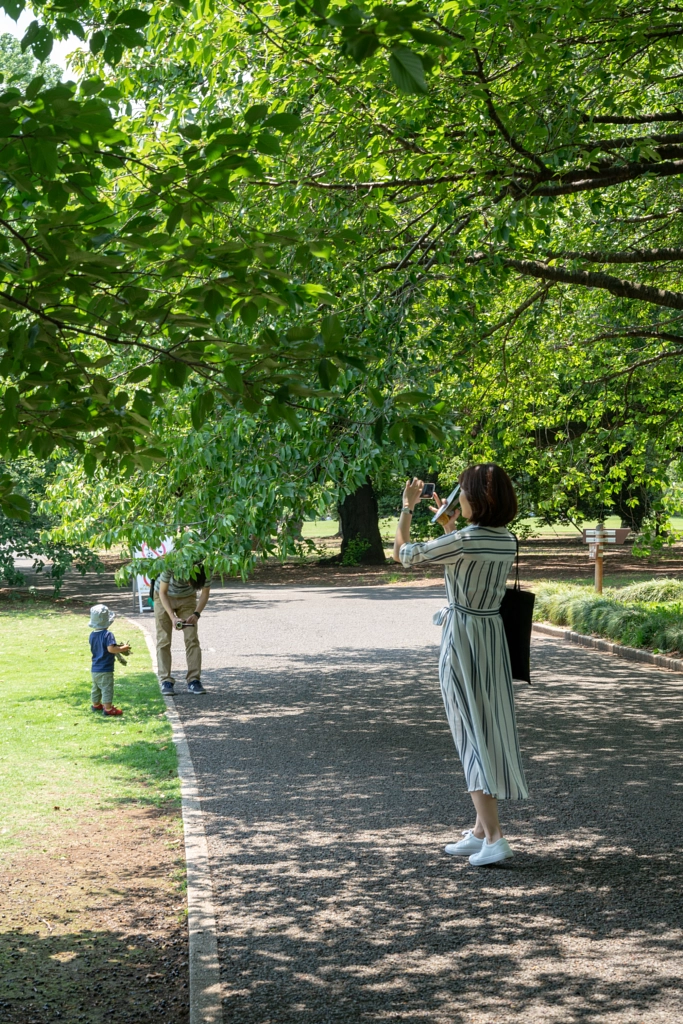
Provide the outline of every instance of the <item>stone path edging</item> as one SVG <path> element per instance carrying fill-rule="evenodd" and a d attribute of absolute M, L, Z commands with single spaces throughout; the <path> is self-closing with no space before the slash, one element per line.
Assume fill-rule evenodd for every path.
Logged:
<path fill-rule="evenodd" d="M 196 777 L 189 748 L 181 720 L 172 697 L 165 697 L 166 713 L 171 725 L 178 761 L 178 773 L 180 781 L 186 859 L 189 949 L 190 1024 L 222 1024 L 222 997 L 218 956 L 216 924 L 208 847 Z M 127 617 L 126 621 L 142 631 L 156 673 L 156 650 L 152 638 L 139 623 Z"/>
<path fill-rule="evenodd" d="M 625 660 L 647 664 L 670 671 L 683 672 L 683 659 L 678 659 L 627 646 L 599 638 L 578 633 L 568 629 L 547 624 L 533 622 L 533 631 L 585 647 L 600 650 L 617 656 Z"/>

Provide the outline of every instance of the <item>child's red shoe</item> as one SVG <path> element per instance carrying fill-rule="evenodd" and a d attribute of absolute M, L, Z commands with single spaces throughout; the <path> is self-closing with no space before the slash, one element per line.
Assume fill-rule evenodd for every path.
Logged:
<path fill-rule="evenodd" d="M 113 706 L 109 709 L 102 709 L 102 715 L 106 717 L 112 717 L 121 716 L 124 712 L 120 709 Z"/>
<path fill-rule="evenodd" d="M 102 712 L 104 709 L 104 704 L 100 703 L 96 705 L 91 705 L 91 710 L 94 712 Z"/>

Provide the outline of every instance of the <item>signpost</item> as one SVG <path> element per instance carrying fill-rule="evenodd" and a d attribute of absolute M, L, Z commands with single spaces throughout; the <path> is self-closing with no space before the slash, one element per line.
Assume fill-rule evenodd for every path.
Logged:
<path fill-rule="evenodd" d="M 603 589 L 603 570 L 604 544 L 623 544 L 631 531 L 629 528 L 605 528 L 603 523 L 597 523 L 595 529 L 583 529 L 583 541 L 589 545 L 589 559 L 595 561 L 595 592 L 601 594 Z"/>
<path fill-rule="evenodd" d="M 142 600 L 150 595 L 151 580 L 146 576 L 138 575 L 133 579 L 133 604 L 135 610 L 135 600 L 137 596 L 139 611 L 142 615 L 148 608 Z M 174 543 L 172 538 L 167 538 L 156 549 L 152 549 L 144 542 L 139 550 L 134 555 L 146 558 L 160 558 L 173 549 Z"/>

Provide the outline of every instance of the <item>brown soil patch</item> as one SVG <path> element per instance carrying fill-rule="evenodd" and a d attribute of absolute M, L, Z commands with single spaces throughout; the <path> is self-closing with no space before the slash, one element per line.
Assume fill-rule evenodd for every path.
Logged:
<path fill-rule="evenodd" d="M 29 1024 L 129 1022 L 135 1024 L 186 1024 L 189 1019 L 188 948 L 181 821 L 178 812 L 126 806 L 114 812 L 98 811 L 74 829 L 46 836 L 24 849 L 7 851 L 0 863 L 1 910 L 0 915 L 0 1019 L 3 1024 Z"/>
<path fill-rule="evenodd" d="M 283 585 L 362 586 L 404 582 L 413 585 L 428 585 L 443 579 L 443 567 L 424 564 L 408 569 L 390 561 L 384 566 L 349 566 L 322 564 L 312 561 L 289 561 L 284 563 L 271 559 L 256 566 L 249 582 L 258 585 Z M 570 538 L 564 539 L 531 539 L 520 543 L 520 576 L 522 580 L 592 580 L 594 571 L 594 562 L 589 561 L 587 546 L 579 539 Z M 683 545 L 677 545 L 658 558 L 640 558 L 635 556 L 630 545 L 610 547 L 605 558 L 605 577 L 608 584 L 620 585 L 633 579 L 657 576 L 683 577 Z"/>

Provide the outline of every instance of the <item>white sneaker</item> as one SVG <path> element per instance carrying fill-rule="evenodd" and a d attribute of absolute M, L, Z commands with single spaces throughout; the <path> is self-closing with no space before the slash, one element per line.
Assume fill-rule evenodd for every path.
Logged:
<path fill-rule="evenodd" d="M 465 838 L 457 842 L 446 845 L 445 850 L 446 854 L 458 856 L 466 856 L 477 853 L 481 850 L 484 840 L 474 836 L 472 830 L 467 830 L 463 832 Z"/>
<path fill-rule="evenodd" d="M 469 863 L 474 866 L 482 866 L 497 863 L 512 857 L 513 853 L 504 837 L 492 844 L 485 840 L 482 843 L 480 850 L 469 857 Z"/>

